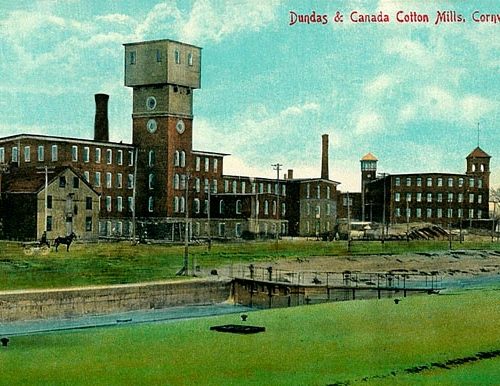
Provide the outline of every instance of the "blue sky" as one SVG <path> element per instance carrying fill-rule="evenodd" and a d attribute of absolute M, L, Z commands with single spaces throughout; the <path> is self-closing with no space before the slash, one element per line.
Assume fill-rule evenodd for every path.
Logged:
<path fill-rule="evenodd" d="M 111 140 L 131 141 L 131 91 L 123 86 L 123 43 L 162 38 L 176 39 L 203 47 L 202 67 L 202 88 L 194 94 L 194 149 L 232 153 L 225 161 L 225 173 L 274 177 L 273 164 L 278 162 L 294 170 L 295 177 L 320 177 L 321 134 L 330 134 L 330 177 L 342 183 L 341 190 L 359 190 L 359 159 L 369 151 L 379 157 L 379 171 L 391 172 L 443 171 L 461 173 L 465 171 L 465 157 L 477 144 L 477 126 L 479 121 L 481 147 L 492 156 L 492 185 L 500 188 L 500 54 L 500 24 L 471 22 L 471 11 L 500 15 L 500 2 L 496 0 L 455 1 L 387 0 L 265 0 L 112 1 L 43 0 L 33 1 L 2 2 L 0 9 L 0 137 L 23 132 L 89 138 L 93 136 L 94 94 L 101 91 L 110 94 L 109 116 Z M 394 21 L 396 11 L 428 13 L 433 22 L 437 10 L 449 10 L 464 14 L 468 22 L 457 24 L 401 24 Z M 354 10 L 368 13 L 385 12 L 393 20 L 389 24 L 356 24 L 349 22 L 349 13 Z M 289 25 L 290 11 L 308 15 L 313 11 L 328 15 L 329 24 Z M 344 24 L 332 23 L 336 10 L 344 13 Z"/>

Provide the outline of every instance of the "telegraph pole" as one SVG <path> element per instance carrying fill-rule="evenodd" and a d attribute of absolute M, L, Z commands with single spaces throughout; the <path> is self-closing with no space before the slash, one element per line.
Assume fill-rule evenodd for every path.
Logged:
<path fill-rule="evenodd" d="M 347 235 L 347 251 L 350 252 L 351 250 L 351 224 L 350 207 L 350 203 L 349 192 L 347 192 L 347 216 L 348 224 Z"/>
<path fill-rule="evenodd" d="M 36 173 L 39 174 L 45 173 L 45 180 L 44 199 L 44 232 L 47 232 L 47 227 L 48 207 L 48 174 L 50 173 L 54 173 L 53 169 L 55 168 L 53 167 L 43 166 L 45 167 L 37 167 L 37 169 L 43 169 L 43 171 L 39 172 Z M 48 170 L 51 169 L 51 171 Z"/>
<path fill-rule="evenodd" d="M 277 207 L 277 221 L 276 238 L 276 242 L 278 243 L 280 231 L 281 231 L 280 216 L 280 205 L 279 200 L 280 194 L 279 183 L 280 169 L 283 165 L 279 163 L 275 163 L 277 164 L 270 165 L 274 168 L 272 169 L 277 171 L 276 185 Z"/>

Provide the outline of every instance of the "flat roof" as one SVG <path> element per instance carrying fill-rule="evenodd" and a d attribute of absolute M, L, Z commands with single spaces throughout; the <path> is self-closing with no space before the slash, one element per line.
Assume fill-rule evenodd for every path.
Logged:
<path fill-rule="evenodd" d="M 150 40 L 137 42 L 123 43 L 123 47 L 124 46 L 143 45 L 151 43 L 158 43 L 167 42 L 179 44 L 187 46 L 190 46 L 201 50 L 203 48 L 192 44 L 182 42 L 170 39 L 156 39 L 154 40 Z"/>
<path fill-rule="evenodd" d="M 4 142 L 23 139 L 24 138 L 47 141 L 52 141 L 73 143 L 84 144 L 89 144 L 105 146 L 120 147 L 125 147 L 131 149 L 135 148 L 135 145 L 118 142 L 96 141 L 95 140 L 79 138 L 71 137 L 49 136 L 45 135 L 33 134 L 29 134 L 21 133 L 23 134 L 18 134 L 1 138 L 0 137 L 0 142 Z"/>

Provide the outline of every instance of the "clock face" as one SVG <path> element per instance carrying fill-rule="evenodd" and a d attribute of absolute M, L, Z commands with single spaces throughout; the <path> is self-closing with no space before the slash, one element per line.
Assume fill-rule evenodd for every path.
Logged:
<path fill-rule="evenodd" d="M 150 133 L 154 133 L 157 129 L 157 123 L 155 119 L 149 119 L 147 123 L 147 129 Z"/>
<path fill-rule="evenodd" d="M 178 120 L 176 124 L 176 129 L 179 134 L 182 134 L 185 130 L 185 125 L 183 120 Z"/>
<path fill-rule="evenodd" d="M 154 110 L 156 108 L 157 102 L 154 96 L 149 96 L 146 101 L 146 106 L 148 110 Z"/>

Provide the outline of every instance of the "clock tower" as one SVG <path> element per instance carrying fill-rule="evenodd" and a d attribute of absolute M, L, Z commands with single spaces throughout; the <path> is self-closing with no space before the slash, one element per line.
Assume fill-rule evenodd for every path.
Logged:
<path fill-rule="evenodd" d="M 201 63 L 201 48 L 171 40 L 157 40 L 151 41 L 125 44 L 125 86 L 133 88 L 133 144 L 138 148 L 136 192 L 136 214 L 140 217 L 160 218 L 169 217 L 181 217 L 187 208 L 187 204 L 184 200 L 185 187 L 188 180 L 188 166 L 192 164 L 191 156 L 192 150 L 193 90 L 200 87 Z"/>

